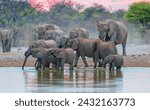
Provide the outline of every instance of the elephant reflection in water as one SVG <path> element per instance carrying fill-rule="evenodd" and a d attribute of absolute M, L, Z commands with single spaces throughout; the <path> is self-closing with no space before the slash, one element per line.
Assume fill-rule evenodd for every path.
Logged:
<path fill-rule="evenodd" d="M 98 87 L 110 85 L 111 81 L 114 80 L 114 82 L 116 78 L 122 78 L 122 73 L 121 71 L 111 72 L 107 71 L 103 71 L 103 69 L 102 69 L 96 68 L 98 69 L 77 69 L 72 72 L 69 72 L 69 74 L 65 74 L 64 77 L 64 84 L 65 84 L 81 88 L 94 87 L 92 86 L 96 87 L 94 86 Z"/>
<path fill-rule="evenodd" d="M 45 69 L 40 70 L 36 71 L 38 72 L 37 79 L 38 82 L 36 83 L 40 84 L 44 84 L 53 85 L 61 83 L 64 79 L 64 75 L 63 71 L 53 70 Z"/>
<path fill-rule="evenodd" d="M 94 78 L 95 82 L 98 81 L 103 81 L 110 80 L 114 80 L 116 78 L 122 78 L 122 71 L 118 71 L 112 72 L 114 71 L 109 71 L 105 70 L 105 71 L 102 69 L 97 68 L 97 69 L 94 70 Z"/>
<path fill-rule="evenodd" d="M 114 89 L 119 87 L 115 87 L 119 85 L 116 83 L 121 83 L 122 81 L 123 80 L 116 80 L 120 78 L 120 79 L 124 76 L 122 76 L 122 72 L 120 71 L 111 72 L 109 71 L 105 71 L 100 69 L 96 69 L 94 74 L 95 86 L 101 88 L 106 88 L 102 90 L 104 91 L 102 92 L 110 92 L 108 93 L 113 92 L 118 90 Z"/>

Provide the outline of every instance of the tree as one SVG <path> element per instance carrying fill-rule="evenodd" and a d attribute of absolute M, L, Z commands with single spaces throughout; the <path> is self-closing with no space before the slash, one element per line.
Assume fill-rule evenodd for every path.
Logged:
<path fill-rule="evenodd" d="M 122 19 L 124 16 L 126 12 L 126 11 L 121 9 L 119 10 L 118 10 L 112 13 L 112 17 L 115 19 Z"/>
<path fill-rule="evenodd" d="M 150 2 L 137 2 L 139 3 L 134 3 L 131 5 L 130 5 L 129 9 L 126 14 L 125 17 L 129 22 L 133 22 L 133 23 L 142 25 L 143 27 L 147 29 L 150 28 Z"/>
<path fill-rule="evenodd" d="M 109 15 L 110 17 L 110 12 L 102 5 L 101 5 L 94 3 L 93 6 L 90 7 L 85 9 L 82 13 L 81 11 L 81 15 L 86 19 L 93 18 L 102 19 L 106 19 Z"/>
<path fill-rule="evenodd" d="M 28 1 L 24 1 L 8 0 L 0 0 L 0 14 L 1 12 L 0 21 L 0 25 L 4 26 L 7 25 L 16 25 L 17 22 L 18 24 L 19 20 L 21 24 L 23 19 L 23 18 L 27 16 L 32 15 L 36 13 L 36 10 L 31 7 L 27 2 Z"/>

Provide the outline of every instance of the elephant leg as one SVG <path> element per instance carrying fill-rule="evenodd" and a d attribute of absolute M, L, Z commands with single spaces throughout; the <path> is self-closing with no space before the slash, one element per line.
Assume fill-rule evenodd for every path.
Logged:
<path fill-rule="evenodd" d="M 70 66 L 69 70 L 73 70 L 73 62 L 68 65 Z"/>
<path fill-rule="evenodd" d="M 85 67 L 89 67 L 88 66 L 85 56 L 81 56 L 82 59 L 85 65 Z"/>
<path fill-rule="evenodd" d="M 59 68 L 61 65 L 61 59 L 58 59 L 57 57 L 56 62 L 56 67 L 55 67 L 58 71 L 59 69 Z"/>
<path fill-rule="evenodd" d="M 37 60 L 37 63 L 35 67 L 37 71 L 40 67 L 41 69 L 41 61 L 39 60 Z"/>
<path fill-rule="evenodd" d="M 36 67 L 39 60 L 40 59 L 37 59 L 34 65 L 34 67 Z"/>
<path fill-rule="evenodd" d="M 12 51 L 11 50 L 11 42 L 12 41 L 8 40 L 8 52 Z"/>
<path fill-rule="evenodd" d="M 98 67 L 97 66 L 98 56 L 95 52 L 93 59 L 94 64 L 94 68 Z"/>
<path fill-rule="evenodd" d="M 3 50 L 1 51 L 6 52 L 5 47 L 5 41 L 2 40 L 2 48 Z"/>
<path fill-rule="evenodd" d="M 97 62 L 94 54 L 93 60 L 94 64 L 94 68 L 96 68 L 97 64 Z"/>
<path fill-rule="evenodd" d="M 113 70 L 112 69 L 112 64 L 110 62 L 109 67 L 109 71 Z"/>
<path fill-rule="evenodd" d="M 65 60 L 63 59 L 61 59 L 60 66 L 61 66 L 61 70 L 65 70 L 64 69 Z"/>
<path fill-rule="evenodd" d="M 115 66 L 112 62 L 111 65 L 111 71 L 114 71 Z"/>
<path fill-rule="evenodd" d="M 9 52 L 9 43 L 7 39 L 6 42 L 6 51 Z"/>
<path fill-rule="evenodd" d="M 119 71 L 121 70 L 121 67 L 117 67 L 116 70 Z"/>
<path fill-rule="evenodd" d="M 103 68 L 106 68 L 106 64 L 104 63 L 102 64 Z"/>
<path fill-rule="evenodd" d="M 123 55 L 126 56 L 127 55 L 126 52 L 126 44 L 125 40 L 122 44 L 123 51 Z"/>
<path fill-rule="evenodd" d="M 77 67 L 77 65 L 80 55 L 76 52 L 75 62 L 74 67 Z"/>
<path fill-rule="evenodd" d="M 99 58 L 99 63 L 98 67 L 102 67 L 102 62 Z"/>
<path fill-rule="evenodd" d="M 45 69 L 46 63 L 45 59 L 42 59 L 41 62 L 43 69 Z"/>

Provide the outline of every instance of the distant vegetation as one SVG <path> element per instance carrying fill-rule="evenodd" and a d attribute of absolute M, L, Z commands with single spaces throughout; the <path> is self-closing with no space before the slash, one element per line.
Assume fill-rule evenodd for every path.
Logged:
<path fill-rule="evenodd" d="M 142 25 L 142 27 L 149 28 L 150 18 L 150 3 L 145 2 L 139 3 L 135 3 L 131 5 L 128 11 L 120 10 L 113 12 L 111 12 L 108 10 L 102 5 L 97 4 L 93 4 L 93 6 L 84 10 L 83 11 L 83 6 L 79 5 L 75 7 L 74 6 L 73 4 L 69 5 L 70 4 L 65 4 L 65 2 L 58 3 L 54 6 L 53 6 L 49 12 L 41 12 L 37 11 L 33 8 L 31 6 L 27 1 L 6 0 L 5 0 L 0 0 L 0 14 L 1 12 L 0 19 L 0 28 L 20 27 L 23 28 L 25 34 L 27 35 L 23 35 L 25 41 L 26 40 L 35 39 L 36 35 L 36 26 L 40 23 L 53 23 L 61 27 L 68 36 L 68 34 L 71 28 L 76 27 L 83 27 L 89 30 L 90 32 L 90 36 L 92 37 L 96 37 L 98 36 L 97 32 L 98 33 L 95 20 L 99 20 L 103 21 L 107 19 L 112 19 L 119 20 L 125 23 L 128 26 L 126 27 L 130 28 L 131 26 L 132 30 L 129 29 L 129 32 L 132 31 L 131 36 L 135 36 L 139 36 L 138 32 L 136 32 L 137 31 L 132 28 L 138 27 L 136 26 Z M 136 33 L 133 35 L 133 30 Z M 134 24 L 132 24 L 128 22 L 132 22 Z M 21 43 L 23 45 L 27 45 L 22 43 Z"/>
<path fill-rule="evenodd" d="M 143 32 L 147 29 L 150 29 L 150 2 L 137 2 L 139 3 L 134 3 L 130 6 L 128 11 L 127 12 L 125 16 L 128 21 L 138 25 L 142 33 L 141 33 L 143 36 Z"/>

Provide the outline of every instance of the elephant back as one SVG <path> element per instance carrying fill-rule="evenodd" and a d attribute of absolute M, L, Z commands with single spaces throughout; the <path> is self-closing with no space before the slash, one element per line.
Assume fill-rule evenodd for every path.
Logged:
<path fill-rule="evenodd" d="M 84 28 L 74 28 L 70 31 L 70 35 L 69 35 L 71 39 L 74 38 L 89 38 L 89 34 L 88 30 L 87 30 Z"/>
<path fill-rule="evenodd" d="M 7 39 L 12 40 L 12 32 L 10 30 L 2 29 L 4 30 L 0 30 L 0 34 L 1 40 L 9 40 Z"/>
<path fill-rule="evenodd" d="M 43 25 L 40 24 L 37 28 L 38 39 L 45 39 L 45 35 L 44 37 L 45 33 L 47 33 L 47 31 L 56 30 L 60 30 L 58 31 L 64 32 L 60 29 L 61 28 L 54 24 L 41 24 Z"/>
<path fill-rule="evenodd" d="M 103 59 L 110 54 L 117 54 L 118 53 L 117 50 L 115 43 L 113 41 L 107 42 L 101 41 L 98 46 L 97 49 L 98 47 L 98 52 L 102 59 Z"/>
<path fill-rule="evenodd" d="M 57 45 L 55 41 L 53 40 L 36 40 L 38 41 L 34 41 L 29 45 L 29 49 L 36 48 L 50 48 L 57 47 Z"/>

